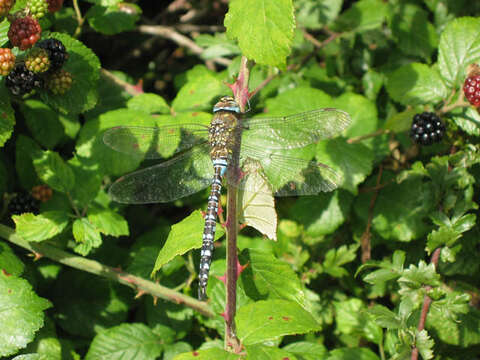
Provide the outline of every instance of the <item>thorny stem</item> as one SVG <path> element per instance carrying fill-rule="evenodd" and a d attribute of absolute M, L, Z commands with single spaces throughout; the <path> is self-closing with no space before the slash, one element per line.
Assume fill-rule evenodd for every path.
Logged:
<path fill-rule="evenodd" d="M 179 304 L 183 304 L 192 308 L 202 314 L 209 317 L 215 316 L 215 313 L 210 309 L 206 303 L 173 290 L 153 282 L 105 265 L 96 261 L 79 256 L 73 255 L 56 247 L 46 243 L 32 243 L 25 240 L 16 234 L 14 230 L 0 223 L 0 237 L 8 241 L 34 253 L 38 256 L 43 256 L 59 263 L 115 281 L 134 289 L 138 294 L 147 293 L 155 297 L 161 298 Z"/>
<path fill-rule="evenodd" d="M 235 327 L 236 299 L 236 290 L 238 274 L 237 237 L 238 228 L 237 213 L 237 188 L 229 185 L 227 197 L 227 219 L 226 223 L 227 243 L 226 299 L 225 318 L 226 325 L 225 340 L 225 349 L 231 348 L 235 353 L 241 352 L 241 345 L 236 335 Z M 239 75 L 236 81 L 232 86 L 235 98 L 239 105 L 242 113 L 244 112 L 248 96 L 248 85 L 249 75 L 248 62 L 247 58 L 243 55 L 240 65 Z M 239 162 L 239 157 L 241 134 L 235 134 L 235 144 L 232 153 L 232 159 L 228 173 L 236 172 Z"/>
<path fill-rule="evenodd" d="M 419 322 L 417 328 L 419 332 L 423 330 L 425 326 L 426 319 L 432 300 L 428 295 L 425 295 L 421 311 Z M 442 248 L 437 248 L 433 253 L 431 258 L 431 262 L 437 269 L 440 253 Z M 411 360 L 418 360 L 419 351 L 416 345 L 412 350 L 411 356 Z M 430 286 L 425 286 L 426 293 L 433 288 Z"/>
<path fill-rule="evenodd" d="M 441 114 L 446 113 L 451 111 L 459 107 L 467 107 L 471 105 L 466 101 L 464 100 L 464 96 L 462 95 L 458 97 L 458 99 L 453 103 L 448 105 L 444 105 L 439 111 Z"/>

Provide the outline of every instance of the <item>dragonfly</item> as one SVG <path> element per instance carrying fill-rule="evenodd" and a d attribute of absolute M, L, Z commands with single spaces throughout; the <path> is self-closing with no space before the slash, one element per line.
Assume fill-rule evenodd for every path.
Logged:
<path fill-rule="evenodd" d="M 137 204 L 168 202 L 190 195 L 211 186 L 210 194 L 208 198 L 200 257 L 198 298 L 205 301 L 208 276 L 213 254 L 216 222 L 223 180 L 243 191 L 260 191 L 248 181 L 248 171 L 262 171 L 267 177 L 274 178 L 265 191 L 276 196 L 314 195 L 320 192 L 334 190 L 342 178 L 330 167 L 317 161 L 288 155 L 288 151 L 298 149 L 338 135 L 350 124 L 350 116 L 346 112 L 333 108 L 323 108 L 287 116 L 275 117 L 245 118 L 233 96 L 224 96 L 213 106 L 213 116 L 209 126 L 198 124 L 165 124 L 157 127 L 121 126 L 108 129 L 104 134 L 104 142 L 114 150 L 146 159 L 156 159 L 170 157 L 156 165 L 145 168 L 121 177 L 110 186 L 109 193 L 112 199 L 120 203 Z M 253 163 L 257 166 L 246 166 Z"/>

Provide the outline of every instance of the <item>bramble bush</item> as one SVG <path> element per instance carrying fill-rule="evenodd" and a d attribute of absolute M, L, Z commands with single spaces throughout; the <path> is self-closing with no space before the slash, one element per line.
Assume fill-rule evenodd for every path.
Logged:
<path fill-rule="evenodd" d="M 295 359 L 302 360 L 480 359 L 479 229 L 476 225 L 479 168 L 480 93 L 476 94 L 480 43 L 480 3 L 464 0 L 262 0 L 213 0 L 153 2 L 30 0 L 0 0 L 0 187 L 3 202 L 0 231 L 0 357 L 12 359 Z M 122 205 L 109 198 L 108 188 L 118 177 L 155 162 L 113 151 L 102 141 L 105 130 L 121 125 L 160 126 L 165 123 L 210 123 L 212 106 L 222 95 L 242 95 L 249 84 L 249 114 L 287 115 L 324 107 L 337 108 L 349 113 L 353 122 L 340 136 L 302 149 L 304 157 L 324 162 L 342 176 L 337 190 L 319 195 L 276 199 L 268 195 L 241 202 L 233 217 L 243 223 L 235 242 L 235 226 L 217 227 L 215 256 L 210 273 L 207 302 L 197 301 L 197 273 L 208 190 L 166 204 Z M 238 285 L 225 287 L 225 273 L 234 274 L 238 247 Z M 38 46 L 48 39 L 50 46 Z"/>

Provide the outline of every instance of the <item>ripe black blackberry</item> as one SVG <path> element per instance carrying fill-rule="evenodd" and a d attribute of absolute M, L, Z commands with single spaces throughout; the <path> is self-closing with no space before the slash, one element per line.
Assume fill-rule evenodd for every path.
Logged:
<path fill-rule="evenodd" d="M 445 132 L 445 127 L 438 116 L 431 112 L 422 112 L 424 113 L 414 115 L 410 132 L 410 136 L 415 143 L 423 145 L 430 145 L 434 143 L 438 142 L 442 139 Z"/>
<path fill-rule="evenodd" d="M 5 82 L 6 86 L 10 91 L 14 95 L 19 95 L 19 96 L 30 93 L 34 88 L 42 86 L 42 80 L 34 73 L 26 68 L 24 64 L 19 64 L 10 72 L 6 78 Z"/>
<path fill-rule="evenodd" d="M 37 43 L 37 46 L 47 51 L 49 55 L 50 63 L 50 67 L 49 71 L 54 72 L 60 69 L 68 58 L 68 54 L 65 47 L 61 41 L 53 38 L 49 38 L 41 41 Z"/>
<path fill-rule="evenodd" d="M 36 214 L 39 211 L 38 206 L 38 201 L 31 196 L 30 194 L 26 193 L 19 193 L 14 196 L 10 201 L 8 205 L 8 209 L 11 215 L 19 215 L 23 213 L 31 212 Z"/>

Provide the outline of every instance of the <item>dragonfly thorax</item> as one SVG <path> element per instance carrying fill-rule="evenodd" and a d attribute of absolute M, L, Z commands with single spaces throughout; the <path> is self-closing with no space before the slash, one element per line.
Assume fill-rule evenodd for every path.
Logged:
<path fill-rule="evenodd" d="M 222 157 L 228 157 L 235 143 L 235 139 L 234 137 L 236 132 L 234 131 L 237 126 L 239 120 L 235 113 L 230 111 L 220 110 L 214 114 L 209 129 L 209 142 L 211 150 L 211 155 L 212 159 Z"/>
<path fill-rule="evenodd" d="M 214 105 L 213 109 L 213 113 L 217 113 L 219 111 L 227 111 L 239 114 L 240 112 L 240 107 L 232 96 L 224 96 Z"/>

